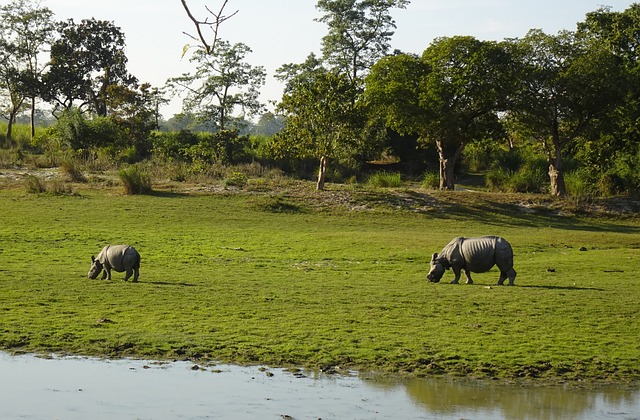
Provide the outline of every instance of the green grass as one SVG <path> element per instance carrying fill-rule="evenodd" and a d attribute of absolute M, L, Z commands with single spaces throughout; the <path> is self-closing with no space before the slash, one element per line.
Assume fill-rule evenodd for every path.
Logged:
<path fill-rule="evenodd" d="M 619 383 L 638 381 L 640 377 L 640 285 L 636 275 L 640 270 L 640 223 L 637 219 L 585 218 L 517 212 L 503 196 L 480 193 L 402 193 L 414 201 L 422 197 L 418 211 L 399 209 L 389 193 L 372 190 L 353 192 L 359 211 L 313 206 L 311 202 L 338 192 L 327 191 L 303 201 L 288 192 L 271 199 L 247 193 L 192 195 L 156 191 L 150 195 L 126 196 L 114 188 L 63 196 L 27 194 L 17 189 L 0 190 L 0 348 L 11 351 L 65 353 L 114 357 L 142 357 L 322 368 L 351 368 L 378 372 L 544 381 L 580 380 Z M 475 285 L 430 284 L 425 280 L 429 258 L 454 236 L 497 234 L 506 237 L 515 249 L 516 287 L 495 287 L 498 271 L 474 275 Z M 131 243 L 142 255 L 140 283 L 122 283 L 123 273 L 114 273 L 112 282 L 86 279 L 91 259 L 107 243 Z M 450 281 L 453 273 L 447 272 L 443 281 Z"/>

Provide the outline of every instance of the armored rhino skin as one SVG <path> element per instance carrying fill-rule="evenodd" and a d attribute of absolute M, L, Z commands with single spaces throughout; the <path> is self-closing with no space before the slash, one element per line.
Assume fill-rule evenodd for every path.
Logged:
<path fill-rule="evenodd" d="M 135 248 L 129 245 L 106 245 L 96 257 L 92 257 L 92 265 L 88 274 L 89 279 L 95 279 L 104 268 L 102 280 L 106 279 L 111 280 L 111 270 L 118 272 L 127 272 L 123 281 L 127 281 L 133 273 L 133 282 L 138 282 L 140 263 L 141 257 Z"/>
<path fill-rule="evenodd" d="M 430 269 L 427 279 L 432 282 L 439 282 L 444 273 L 445 269 L 453 269 L 455 277 L 451 283 L 458 284 L 463 269 L 467 279 L 467 284 L 473 284 L 470 272 L 480 273 L 487 272 L 495 265 L 500 269 L 500 277 L 497 284 L 503 286 L 505 279 L 509 279 L 508 285 L 512 286 L 516 276 L 516 272 L 513 267 L 513 252 L 511 246 L 504 238 L 497 236 L 482 236 L 484 237 L 469 238 L 459 237 L 455 238 L 443 248 L 440 254 L 433 254 L 430 264 Z"/>

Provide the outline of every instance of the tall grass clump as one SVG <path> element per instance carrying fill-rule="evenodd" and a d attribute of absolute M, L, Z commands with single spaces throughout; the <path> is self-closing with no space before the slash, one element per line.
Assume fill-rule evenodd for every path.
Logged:
<path fill-rule="evenodd" d="M 434 171 L 428 171 L 423 174 L 423 179 L 421 184 L 422 188 L 427 189 L 438 189 L 440 185 L 440 178 L 438 173 Z"/>
<path fill-rule="evenodd" d="M 46 182 L 42 178 L 32 175 L 27 175 L 24 179 L 24 186 L 27 193 L 32 194 L 40 194 L 46 192 Z"/>
<path fill-rule="evenodd" d="M 380 171 L 372 174 L 368 179 L 367 183 L 371 186 L 385 188 L 402 187 L 401 173 L 392 173 L 384 171 Z"/>
<path fill-rule="evenodd" d="M 62 173 L 66 175 L 69 181 L 74 182 L 81 182 L 83 183 L 87 181 L 77 160 L 70 157 L 68 157 L 61 162 L 60 167 Z"/>
<path fill-rule="evenodd" d="M 133 165 L 118 171 L 118 176 L 124 186 L 125 192 L 128 195 L 147 194 L 152 192 L 151 181 L 150 175 L 142 168 L 138 165 Z"/>

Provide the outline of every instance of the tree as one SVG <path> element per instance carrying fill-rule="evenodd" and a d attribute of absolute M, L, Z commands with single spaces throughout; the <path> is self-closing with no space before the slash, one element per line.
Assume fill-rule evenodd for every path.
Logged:
<path fill-rule="evenodd" d="M 79 101 L 78 108 L 90 110 L 99 116 L 107 116 L 109 111 L 107 106 L 109 88 L 114 85 L 120 85 L 128 88 L 137 86 L 137 79 L 128 73 L 127 68 L 128 59 L 125 54 L 125 37 L 120 28 L 116 27 L 112 22 L 96 20 L 92 18 L 77 24 L 71 19 L 65 22 L 61 22 L 58 29 L 60 36 L 51 46 L 51 67 L 45 77 L 45 100 L 63 109 L 71 109 Z"/>
<path fill-rule="evenodd" d="M 190 60 L 197 63 L 195 74 L 188 73 L 180 77 L 169 79 L 167 85 L 176 92 L 186 92 L 186 96 L 183 101 L 183 109 L 185 113 L 195 114 L 203 121 L 211 120 L 216 122 L 218 129 L 222 131 L 233 127 L 234 121 L 233 112 L 239 108 L 243 117 L 247 115 L 255 115 L 263 111 L 263 105 L 258 101 L 259 89 L 265 82 L 266 72 L 262 66 L 252 66 L 244 61 L 251 50 L 247 45 L 240 43 L 233 45 L 226 41 L 218 40 L 217 47 L 210 55 L 203 50 L 196 50 Z"/>
<path fill-rule="evenodd" d="M 12 127 L 18 113 L 22 111 L 27 99 L 30 99 L 31 135 L 35 134 L 35 105 L 39 92 L 40 77 L 44 67 L 39 62 L 40 54 L 51 39 L 53 24 L 52 18 L 53 14 L 48 8 L 43 8 L 26 0 L 14 0 L 10 4 L 0 7 L 0 89 L 7 99 L 3 107 L 3 115 L 8 121 L 6 138 L 10 143 L 12 136 Z"/>
<path fill-rule="evenodd" d="M 613 12 L 610 7 L 604 7 L 587 14 L 585 21 L 578 24 L 578 36 L 602 43 L 621 61 L 625 77 L 616 80 L 616 87 L 624 89 L 624 99 L 604 117 L 601 117 L 593 123 L 587 138 L 582 141 L 578 151 L 580 160 L 587 166 L 589 176 L 603 186 L 609 186 L 609 192 L 624 189 L 637 191 L 640 186 L 640 128 L 637 123 L 640 119 L 640 4 L 634 3 L 622 12 Z"/>
<path fill-rule="evenodd" d="M 503 137 L 504 133 L 498 115 L 506 106 L 506 100 L 510 91 L 512 75 L 509 71 L 511 60 L 507 50 L 503 45 L 494 42 L 480 41 L 467 36 L 438 39 L 427 48 L 421 57 L 400 54 L 384 58 L 375 65 L 366 80 L 365 97 L 370 106 L 385 119 L 388 126 L 401 134 L 418 134 L 422 142 L 433 142 L 438 150 L 440 169 L 440 189 L 452 190 L 455 186 L 454 168 L 466 145 L 472 141 L 491 138 L 496 140 Z"/>
<path fill-rule="evenodd" d="M 285 129 L 276 135 L 272 146 L 275 154 L 280 158 L 286 155 L 298 158 L 314 158 L 320 160 L 316 187 L 318 191 L 324 189 L 328 163 L 331 158 L 346 160 L 357 151 L 354 130 L 355 115 L 359 114 L 352 100 L 356 88 L 353 82 L 345 75 L 321 67 L 313 55 L 307 59 L 307 66 L 297 66 L 297 73 L 294 77 L 293 65 L 280 70 L 280 78 L 289 77 L 283 98 L 277 109 L 286 119 Z"/>
<path fill-rule="evenodd" d="M 181 0 L 182 5 L 187 15 L 195 26 L 198 37 L 187 34 L 186 35 L 200 43 L 200 47 L 204 50 L 205 54 L 212 54 L 215 50 L 216 45 L 219 38 L 219 29 L 221 24 L 239 12 L 237 10 L 228 16 L 223 15 L 224 10 L 229 0 L 224 0 L 217 14 L 210 9 L 211 8 L 205 6 L 205 8 L 209 14 L 214 18 L 211 22 L 207 17 L 205 20 L 199 20 L 192 12 L 186 0 Z M 203 30 L 207 29 L 207 28 L 211 30 L 212 36 L 209 41 Z M 190 45 L 186 45 L 183 50 L 183 57 L 190 47 Z"/>
<path fill-rule="evenodd" d="M 365 74 L 377 60 L 386 55 L 389 49 L 389 43 L 396 26 L 388 11 L 393 8 L 404 8 L 409 4 L 409 0 L 318 0 L 316 7 L 326 14 L 315 20 L 327 24 L 329 32 L 322 40 L 322 48 L 324 59 L 330 67 L 349 76 L 352 82 L 361 81 Z"/>
<path fill-rule="evenodd" d="M 564 166 L 565 155 L 571 146 L 595 124 L 618 104 L 622 98 L 625 77 L 615 56 L 600 42 L 579 37 L 573 32 L 563 31 L 556 35 L 548 35 L 539 30 L 532 30 L 522 39 L 513 41 L 520 68 L 517 92 L 513 97 L 512 114 L 516 121 L 533 134 L 547 152 L 551 193 L 558 196 L 565 195 Z"/>

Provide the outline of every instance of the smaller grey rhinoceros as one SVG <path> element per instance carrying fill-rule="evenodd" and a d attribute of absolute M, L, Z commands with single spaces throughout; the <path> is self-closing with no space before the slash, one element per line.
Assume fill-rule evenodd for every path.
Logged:
<path fill-rule="evenodd" d="M 123 281 L 127 281 L 133 273 L 133 282 L 138 282 L 140 263 L 141 259 L 140 255 L 135 248 L 129 245 L 106 245 L 96 257 L 92 256 L 92 264 L 88 274 L 89 279 L 95 279 L 100 273 L 104 269 L 102 280 L 106 279 L 111 280 L 111 270 L 118 272 L 127 272 Z"/>
<path fill-rule="evenodd" d="M 505 279 L 509 279 L 508 285 L 513 286 L 516 275 L 513 265 L 513 251 L 510 244 L 503 238 L 498 236 L 482 236 L 484 237 L 469 238 L 459 237 L 455 238 L 443 248 L 440 254 L 434 253 L 430 263 L 430 270 L 426 278 L 432 282 L 439 282 L 446 269 L 452 268 L 455 276 L 451 283 L 458 284 L 463 269 L 467 279 L 467 284 L 473 284 L 470 272 L 480 273 L 487 272 L 495 265 L 500 269 L 500 277 L 497 284 L 502 286 Z"/>

